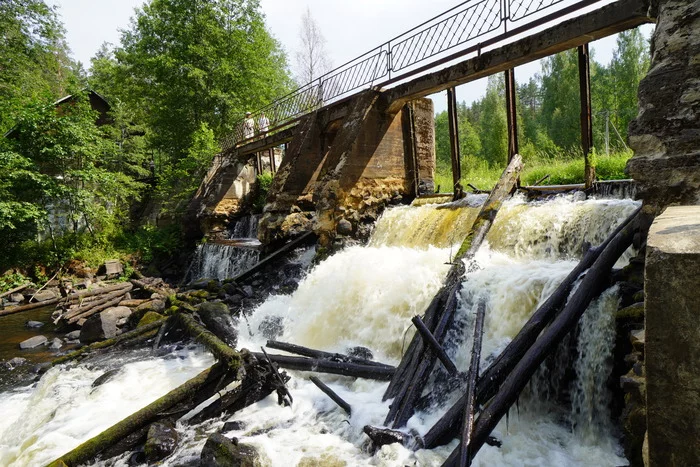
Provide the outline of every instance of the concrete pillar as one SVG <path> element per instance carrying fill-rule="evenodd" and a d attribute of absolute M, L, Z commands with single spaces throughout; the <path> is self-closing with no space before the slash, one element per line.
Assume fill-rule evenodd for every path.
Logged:
<path fill-rule="evenodd" d="M 700 206 L 677 206 L 668 208 L 656 218 L 650 229 L 647 244 L 645 272 L 645 363 L 647 394 L 647 426 L 649 461 L 647 467 L 700 466 L 700 302 L 698 295 L 700 288 Z"/>

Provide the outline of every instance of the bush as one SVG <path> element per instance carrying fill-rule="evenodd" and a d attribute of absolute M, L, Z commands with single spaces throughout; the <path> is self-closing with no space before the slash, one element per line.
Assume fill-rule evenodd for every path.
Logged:
<path fill-rule="evenodd" d="M 258 175 L 256 181 L 256 186 L 254 192 L 254 196 L 252 204 L 253 211 L 257 213 L 261 213 L 266 203 L 267 195 L 273 180 L 273 174 L 269 172 L 265 172 Z"/>

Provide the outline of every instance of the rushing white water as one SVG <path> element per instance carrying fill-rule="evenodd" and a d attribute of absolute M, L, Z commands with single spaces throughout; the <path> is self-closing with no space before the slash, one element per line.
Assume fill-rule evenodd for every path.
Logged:
<path fill-rule="evenodd" d="M 422 312 L 440 286 L 462 231 L 453 227 L 473 215 L 474 207 L 444 206 L 401 207 L 389 210 L 379 221 L 369 247 L 350 247 L 321 262 L 305 277 L 293 295 L 272 296 L 239 325 L 240 346 L 256 350 L 266 342 L 258 328 L 270 316 L 280 317 L 284 330 L 279 339 L 328 351 L 345 352 L 348 347 L 361 345 L 372 349 L 377 360 L 396 364 L 413 334 L 409 318 Z M 459 329 L 450 333 L 448 350 L 460 371 L 469 366 L 472 323 L 478 297 L 487 298 L 487 315 L 481 369 L 502 350 L 575 264 L 584 241 L 599 243 L 638 205 L 628 200 L 576 200 L 566 197 L 527 206 L 521 198 L 506 203 L 476 259 L 479 268 L 464 278 L 457 318 Z M 606 388 L 614 330 L 612 315 L 618 301 L 614 289 L 591 305 L 582 318 L 573 354 L 563 344 L 551 370 L 540 370 L 507 420 L 501 420 L 494 433 L 503 443 L 501 448 L 484 446 L 473 461 L 475 466 L 601 466 L 625 464 L 611 430 L 607 407 L 610 398 Z M 391 401 L 381 402 L 387 383 L 320 374 L 320 378 L 353 407 L 350 418 L 308 380 L 308 373 L 294 372 L 288 386 L 294 398 L 293 407 L 278 407 L 275 394 L 227 418 L 211 421 L 196 427 L 178 426 L 183 438 L 177 452 L 164 461 L 164 465 L 180 465 L 197 459 L 208 434 L 221 429 L 225 420 L 242 421 L 242 428 L 225 433 L 258 448 L 273 466 L 439 466 L 456 446 L 456 442 L 431 450 L 410 451 L 399 445 L 384 446 L 377 454 L 368 452 L 364 425 L 381 426 Z M 203 368 L 204 358 L 196 354 L 179 361 L 149 360 L 147 373 L 173 376 L 167 366 L 178 364 L 180 379 L 154 382 L 154 393 L 143 394 L 144 382 L 124 375 L 95 390 L 135 398 L 112 409 L 105 398 L 92 402 L 89 385 L 99 372 L 82 368 L 52 369 L 37 386 L 2 395 L 0 410 L 9 410 L 11 422 L 0 421 L 0 464 L 39 465 L 65 451 L 158 396 Z M 407 426 L 424 434 L 460 394 L 454 394 L 410 418 Z M 557 399 L 560 369 L 555 363 L 570 363 L 577 377 L 568 388 L 572 403 L 563 405 Z M 18 427 L 23 419 L 34 420 L 25 428 Z M 124 458 L 108 465 L 127 465 Z"/>
<path fill-rule="evenodd" d="M 122 369 L 105 384 L 92 388 L 93 381 L 106 372 L 104 366 L 61 366 L 52 368 L 34 385 L 2 394 L 0 398 L 0 465 L 24 467 L 45 465 L 156 399 L 197 374 L 213 363 L 213 358 L 199 349 L 188 349 L 173 353 L 166 358 L 153 358 L 121 364 L 118 360 L 109 362 L 109 367 Z"/>

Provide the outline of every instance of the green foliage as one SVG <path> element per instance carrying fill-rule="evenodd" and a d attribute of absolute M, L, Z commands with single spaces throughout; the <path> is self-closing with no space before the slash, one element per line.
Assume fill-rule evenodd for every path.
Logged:
<path fill-rule="evenodd" d="M 31 281 L 30 279 L 24 275 L 18 272 L 7 272 L 0 276 L 0 292 L 5 292 Z"/>
<path fill-rule="evenodd" d="M 262 211 L 266 203 L 267 195 L 273 181 L 273 174 L 269 172 L 265 172 L 258 175 L 256 179 L 256 184 L 254 192 L 255 193 L 253 201 L 253 210 L 258 213 Z"/>
<path fill-rule="evenodd" d="M 171 257 L 177 254 L 183 247 L 182 232 L 178 224 L 174 224 L 169 226 L 159 227 L 151 225 L 145 225 L 137 229 L 133 232 L 122 232 L 114 242 L 117 247 L 124 252 L 135 253 L 140 261 L 144 263 L 148 263 L 159 258 Z"/>

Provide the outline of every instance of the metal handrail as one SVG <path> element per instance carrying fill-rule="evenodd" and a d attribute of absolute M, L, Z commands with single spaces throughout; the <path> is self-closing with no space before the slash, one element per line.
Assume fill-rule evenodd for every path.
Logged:
<path fill-rule="evenodd" d="M 512 36 L 512 32 L 522 33 L 577 10 L 605 0 L 467 0 L 399 35 L 371 50 L 337 67 L 311 82 L 279 98 L 252 114 L 254 125 L 259 127 L 262 114 L 268 119 L 268 134 L 290 125 L 306 114 L 351 95 L 358 90 L 373 86 L 379 80 L 386 77 L 380 84 L 387 84 L 396 82 L 467 53 L 481 49 L 482 44 L 494 45 Z M 254 139 L 260 135 L 248 136 L 244 135 L 244 121 L 240 121 L 234 132 L 220 141 L 222 152 Z M 448 56 L 447 52 L 461 46 L 460 52 Z M 419 66 L 418 64 L 434 57 L 434 62 Z M 548 11 L 559 5 L 563 6 L 557 11 Z"/>

